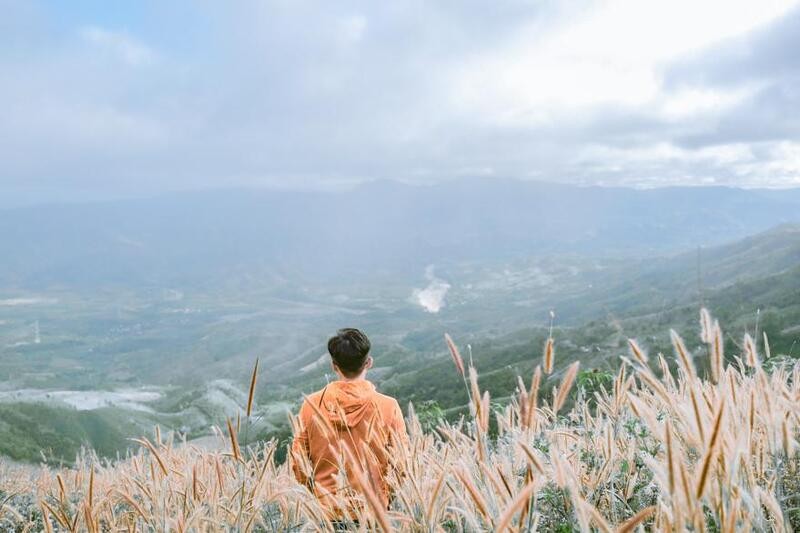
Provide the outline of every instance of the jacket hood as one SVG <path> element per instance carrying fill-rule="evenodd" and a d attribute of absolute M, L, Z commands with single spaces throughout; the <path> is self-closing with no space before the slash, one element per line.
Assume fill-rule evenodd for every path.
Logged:
<path fill-rule="evenodd" d="M 375 387 L 371 382 L 363 380 L 355 381 L 336 381 L 331 383 L 325 388 L 321 397 L 321 410 L 325 413 L 332 424 L 340 426 L 354 427 L 366 417 L 376 412 L 376 406 L 374 400 L 375 394 Z"/>

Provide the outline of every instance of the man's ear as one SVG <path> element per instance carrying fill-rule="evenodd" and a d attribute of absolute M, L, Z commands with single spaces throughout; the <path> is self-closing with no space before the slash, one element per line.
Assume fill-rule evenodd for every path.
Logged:
<path fill-rule="evenodd" d="M 374 362 L 372 357 L 370 356 L 369 355 L 365 364 L 364 369 L 368 369 L 372 368 Z"/>

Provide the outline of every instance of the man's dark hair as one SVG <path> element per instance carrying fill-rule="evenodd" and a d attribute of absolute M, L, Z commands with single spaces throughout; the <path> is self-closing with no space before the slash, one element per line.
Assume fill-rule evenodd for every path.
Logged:
<path fill-rule="evenodd" d="M 369 340 L 365 334 L 359 330 L 354 328 L 343 328 L 338 331 L 337 334 L 329 339 L 327 347 L 334 363 L 342 372 L 347 377 L 353 377 L 359 374 L 363 368 L 370 352 L 371 344 Z"/>

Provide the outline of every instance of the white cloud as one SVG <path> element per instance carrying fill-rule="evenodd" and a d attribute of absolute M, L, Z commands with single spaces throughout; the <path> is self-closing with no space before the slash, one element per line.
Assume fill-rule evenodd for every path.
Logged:
<path fill-rule="evenodd" d="M 4 163 L 0 193 L 34 183 L 70 192 L 119 187 L 146 195 L 166 190 L 245 185 L 315 188 L 386 178 L 425 182 L 475 175 L 645 186 L 712 181 L 735 185 L 796 183 L 797 156 L 793 146 L 800 134 L 794 112 L 800 99 L 800 75 L 794 54 L 800 33 L 800 3 L 786 0 L 744 1 L 577 0 L 573 2 L 497 1 L 490 15 L 475 1 L 342 4 L 312 0 L 185 4 L 176 9 L 157 4 L 133 7 L 130 24 L 112 25 L 103 14 L 85 13 L 65 19 L 54 6 L 6 13 L 14 20 L 0 22 L 0 98 L 5 110 L 0 126 L 0 158 Z M 715 69 L 718 57 L 728 62 Z"/>
<path fill-rule="evenodd" d="M 692 149 L 684 148 L 668 142 L 664 142 L 633 148 L 617 148 L 600 145 L 594 145 L 583 149 L 577 158 L 579 164 L 599 177 L 612 173 L 617 175 L 617 184 L 643 186 L 727 184 L 733 176 L 738 184 L 753 187 L 800 186 L 800 142 L 779 141 L 775 142 L 718 144 Z M 641 180 L 642 174 L 657 171 L 650 180 Z"/>
<path fill-rule="evenodd" d="M 661 70 L 666 63 L 715 42 L 753 29 L 785 13 L 796 2 L 781 0 L 760 2 L 720 0 L 705 1 L 681 0 L 667 2 L 632 0 L 616 0 L 563 14 L 551 27 L 544 28 L 538 23 L 532 23 L 519 29 L 499 46 L 481 51 L 457 65 L 453 71 L 452 94 L 458 110 L 463 113 L 480 113 L 486 122 L 502 125 L 535 125 L 557 121 L 562 114 L 573 114 L 587 107 L 607 104 L 636 108 L 654 104 L 665 97 L 662 92 Z M 686 102 L 687 94 L 682 95 L 683 101 L 672 102 L 668 112 L 688 112 L 687 106 L 709 104 L 707 93 L 703 102 L 698 102 L 699 93 L 695 90 L 693 102 Z"/>
<path fill-rule="evenodd" d="M 735 168 L 738 176 L 750 182 L 754 182 L 760 185 L 776 187 L 784 186 L 800 186 L 800 142 L 794 141 L 782 141 L 773 143 L 768 143 L 763 149 L 766 153 L 762 158 L 738 165 Z"/>
<path fill-rule="evenodd" d="M 130 66 L 143 66 L 152 63 L 155 59 L 156 55 L 152 49 L 128 35 L 124 33 L 111 31 L 106 29 L 94 26 L 89 26 L 81 29 L 80 34 L 85 41 L 103 50 L 114 54 Z"/>
<path fill-rule="evenodd" d="M 356 14 L 340 18 L 339 24 L 340 34 L 343 42 L 355 44 L 361 41 L 367 28 L 367 19 L 364 15 Z"/>
<path fill-rule="evenodd" d="M 730 109 L 752 96 L 761 88 L 759 84 L 752 84 L 748 86 L 729 89 L 724 89 L 705 87 L 692 87 L 682 88 L 674 92 L 664 94 L 660 106 L 660 111 L 668 120 L 680 120 L 694 117 L 706 113 L 719 113 Z"/>

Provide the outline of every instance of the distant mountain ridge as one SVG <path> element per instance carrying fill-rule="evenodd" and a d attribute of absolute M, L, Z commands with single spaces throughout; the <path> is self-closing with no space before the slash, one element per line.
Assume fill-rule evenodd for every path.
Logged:
<path fill-rule="evenodd" d="M 473 260 L 521 257 L 552 253 L 576 253 L 588 255 L 645 255 L 731 241 L 783 223 L 800 222 L 800 191 L 745 190 L 717 187 L 638 190 L 619 188 L 588 187 L 508 180 L 480 180 L 474 179 L 418 187 L 394 182 L 373 182 L 345 192 L 303 192 L 252 190 L 233 190 L 175 194 L 149 199 L 31 207 L 0 211 L 0 244 L 5 252 L 0 271 L 0 287 L 31 287 L 64 284 L 192 283 L 220 277 L 248 276 L 322 280 L 348 276 L 403 274 L 442 260 Z"/>
<path fill-rule="evenodd" d="M 787 276 L 800 266 L 800 224 L 785 224 L 731 243 L 696 249 L 667 257 L 647 258 L 604 274 L 608 281 L 589 291 L 571 296 L 563 302 L 564 308 L 573 308 L 576 318 L 586 319 L 602 315 L 602 311 L 632 315 L 649 313 L 658 309 L 694 304 L 698 307 L 714 294 L 723 293 L 736 285 L 746 284 L 779 276 Z M 794 287 L 800 288 L 800 280 L 794 284 L 786 282 Z"/>

